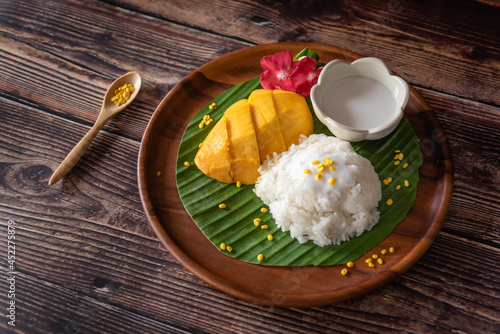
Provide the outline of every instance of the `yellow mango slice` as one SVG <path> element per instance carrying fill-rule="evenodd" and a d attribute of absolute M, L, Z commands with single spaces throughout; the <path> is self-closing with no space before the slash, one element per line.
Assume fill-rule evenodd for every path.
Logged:
<path fill-rule="evenodd" d="M 287 149 L 293 144 L 298 144 L 301 134 L 308 136 L 313 133 L 313 121 L 312 116 L 304 97 L 296 93 L 292 92 L 277 90 L 272 90 L 273 96 L 274 104 L 278 117 L 283 138 Z"/>
<path fill-rule="evenodd" d="M 258 147 L 261 161 L 262 163 L 268 156 L 272 156 L 274 152 L 280 153 L 287 150 L 281 131 L 278 117 L 274 105 L 272 90 L 259 89 L 252 92 L 249 97 L 248 100 L 257 138 Z"/>
<path fill-rule="evenodd" d="M 228 183 L 232 183 L 233 181 L 231 168 L 232 158 L 229 147 L 229 139 L 227 129 L 227 121 L 225 117 L 222 117 L 212 129 L 203 142 L 195 157 L 194 161 L 196 165 L 204 174 L 221 182 Z"/>
<path fill-rule="evenodd" d="M 297 93 L 277 90 L 273 91 L 260 89 L 252 92 L 248 99 L 243 99 L 230 106 L 205 139 L 195 158 L 195 163 L 204 174 L 221 182 L 230 183 L 239 181 L 243 184 L 254 184 L 259 175 L 258 169 L 267 156 L 272 156 L 274 152 L 280 153 L 286 150 L 293 144 L 297 144 L 302 134 L 309 135 L 313 133 L 313 120 L 305 99 Z"/>
<path fill-rule="evenodd" d="M 260 166 L 260 157 L 255 130 L 248 100 L 244 99 L 237 102 L 228 108 L 224 115 L 227 120 L 227 130 L 229 141 L 229 147 L 233 160 L 231 164 L 231 168 L 234 182 L 240 181 L 243 184 L 254 184 L 259 175 L 258 169 Z"/>

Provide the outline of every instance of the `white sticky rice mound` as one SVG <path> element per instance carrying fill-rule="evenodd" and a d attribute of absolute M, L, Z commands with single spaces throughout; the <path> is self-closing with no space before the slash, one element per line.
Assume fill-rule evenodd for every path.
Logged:
<path fill-rule="evenodd" d="M 332 244 L 338 244 L 371 229 L 378 222 L 380 215 L 377 207 L 381 197 L 381 183 L 370 161 L 356 153 L 349 142 L 321 134 L 314 134 L 308 137 L 303 136 L 299 145 L 292 145 L 289 150 L 268 158 L 259 169 L 260 175 L 256 182 L 254 191 L 269 208 L 276 223 L 283 231 L 287 231 L 302 244 L 310 240 L 321 247 Z M 322 162 L 325 155 L 333 159 L 337 174 L 328 176 L 326 172 L 321 180 L 315 180 L 316 168 L 310 163 L 313 156 Z M 328 184 L 328 177 L 337 176 L 334 185 Z M 350 177 L 343 177 L 342 170 L 352 172 Z M 311 174 L 304 174 L 303 170 L 306 165 L 311 170 Z M 338 165 L 342 159 L 345 169 Z"/>

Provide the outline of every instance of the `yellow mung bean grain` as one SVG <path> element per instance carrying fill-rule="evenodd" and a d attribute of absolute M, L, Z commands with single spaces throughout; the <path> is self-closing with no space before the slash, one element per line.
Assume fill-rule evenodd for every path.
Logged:
<path fill-rule="evenodd" d="M 259 261 L 262 261 L 264 258 L 263 254 L 259 254 L 257 257 L 258 262 Z"/>
<path fill-rule="evenodd" d="M 347 275 L 348 271 L 346 268 L 344 268 L 341 270 L 341 274 L 345 276 Z"/>

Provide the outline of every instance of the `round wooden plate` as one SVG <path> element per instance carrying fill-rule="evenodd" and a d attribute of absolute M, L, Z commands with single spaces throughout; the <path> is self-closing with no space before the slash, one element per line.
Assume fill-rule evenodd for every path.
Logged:
<path fill-rule="evenodd" d="M 421 169 L 415 204 L 406 217 L 391 234 L 365 256 L 355 261 L 347 276 L 341 275 L 342 266 L 273 267 L 250 264 L 227 256 L 214 247 L 198 228 L 185 210 L 177 191 L 175 173 L 177 153 L 185 127 L 196 113 L 218 95 L 232 86 L 253 78 L 261 73 L 260 58 L 287 49 L 294 55 L 306 47 L 317 52 L 322 62 L 338 59 L 352 61 L 363 56 L 336 47 L 318 44 L 293 42 L 261 45 L 232 52 L 210 62 L 193 72 L 172 89 L 156 109 L 143 136 L 138 159 L 138 180 L 141 199 L 149 222 L 164 246 L 182 265 L 208 284 L 228 294 L 251 302 L 286 307 L 308 307 L 336 303 L 367 293 L 390 281 L 404 272 L 418 260 L 428 248 L 437 234 L 449 208 L 452 190 L 452 163 L 449 145 L 437 118 L 428 105 L 414 88 L 410 86 L 411 96 L 405 112 L 420 139 L 424 160 Z M 391 246 L 395 247 L 396 252 L 384 257 L 385 263 L 374 268 L 368 267 L 364 262 L 365 257 Z"/>

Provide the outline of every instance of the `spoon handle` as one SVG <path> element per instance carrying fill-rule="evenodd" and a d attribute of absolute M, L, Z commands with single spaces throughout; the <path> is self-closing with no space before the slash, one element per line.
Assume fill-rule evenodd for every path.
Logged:
<path fill-rule="evenodd" d="M 48 184 L 51 185 L 55 183 L 65 176 L 76 164 L 87 149 L 99 131 L 104 126 L 105 122 L 101 122 L 97 121 L 94 125 L 89 131 L 78 143 L 66 157 L 55 171 L 50 179 Z"/>

